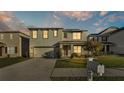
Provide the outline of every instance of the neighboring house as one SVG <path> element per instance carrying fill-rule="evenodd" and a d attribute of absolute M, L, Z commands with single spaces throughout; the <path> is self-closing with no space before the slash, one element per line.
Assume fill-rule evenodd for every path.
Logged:
<path fill-rule="evenodd" d="M 7 57 L 24 57 L 29 56 L 29 36 L 21 32 L 17 31 L 0 31 L 0 58 Z"/>
<path fill-rule="evenodd" d="M 103 52 L 106 53 L 120 54 L 124 54 L 124 41 L 123 43 L 124 37 L 124 28 L 110 27 L 101 32 L 97 34 L 91 34 L 88 36 L 88 40 L 91 40 L 89 39 L 93 38 L 102 43 L 103 45 Z"/>
<path fill-rule="evenodd" d="M 80 54 L 85 55 L 86 52 L 83 47 L 84 46 L 84 42 L 86 42 L 87 36 L 87 31 L 85 30 L 75 29 L 71 29 L 55 28 L 29 28 L 30 32 L 31 30 L 30 45 L 30 56 L 33 57 L 60 57 L 58 56 L 65 57 L 70 57 L 72 53 L 76 53 Z"/>

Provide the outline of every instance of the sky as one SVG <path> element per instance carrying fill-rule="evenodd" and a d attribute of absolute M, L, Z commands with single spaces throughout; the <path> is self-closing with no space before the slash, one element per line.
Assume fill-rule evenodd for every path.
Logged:
<path fill-rule="evenodd" d="M 109 27 L 114 26 L 119 27 L 123 27 L 124 25 L 124 12 L 122 11 L 17 11 L 13 12 L 4 12 L 3 15 L 0 11 L 0 27 L 3 27 L 1 23 L 2 22 L 9 24 L 10 25 L 9 27 L 13 26 L 14 29 L 14 21 L 16 24 L 18 23 L 22 25 L 21 27 L 25 25 L 31 27 L 31 26 L 36 27 L 62 27 L 66 29 L 68 28 L 81 29 L 88 30 L 90 34 L 91 33 L 97 33 Z M 14 20 L 13 24 L 11 21 L 14 19 Z M 11 23 L 6 23 L 8 22 L 10 22 Z M 18 22 L 15 22 L 17 20 Z"/>

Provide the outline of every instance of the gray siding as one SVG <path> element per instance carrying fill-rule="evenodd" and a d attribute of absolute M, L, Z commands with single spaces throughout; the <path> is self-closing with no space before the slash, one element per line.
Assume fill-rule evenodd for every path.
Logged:
<path fill-rule="evenodd" d="M 50 29 L 48 30 L 47 28 L 48 32 L 48 38 L 46 39 L 43 38 L 43 31 L 47 29 L 42 30 L 44 29 L 38 29 L 37 32 L 38 30 L 37 35 L 38 35 L 36 39 L 35 37 L 34 40 L 31 36 L 30 41 L 30 57 L 41 57 L 46 54 L 46 53 L 51 52 L 50 55 L 53 55 L 51 51 L 55 50 L 54 49 L 54 45 L 58 43 L 58 42 L 62 40 L 62 29 Z M 58 32 L 58 36 L 56 37 L 54 37 L 54 30 L 57 30 Z M 31 34 L 32 36 L 32 31 L 34 30 L 31 30 Z M 41 48 L 36 48 L 36 47 L 40 47 Z M 52 48 L 47 48 L 50 47 Z M 43 47 L 45 48 L 42 48 Z"/>
<path fill-rule="evenodd" d="M 19 42 L 20 42 L 19 37 L 19 33 L 0 33 L 1 34 L 5 35 L 4 36 L 4 38 L 2 40 L 0 37 L 0 42 L 4 43 L 4 45 L 5 43 L 7 47 L 17 47 L 17 53 L 13 54 L 10 55 L 10 57 L 22 56 L 20 55 L 20 51 L 19 47 L 20 49 Z M 13 36 L 13 39 L 10 39 L 10 34 L 14 35 Z M 6 54 L 2 56 L 7 56 L 7 54 Z"/>
<path fill-rule="evenodd" d="M 62 37 L 62 31 L 60 28 L 58 31 L 58 36 L 56 37 L 53 36 L 53 31 L 55 30 L 48 30 L 49 36 L 48 34 L 48 39 L 44 39 L 43 36 L 43 30 L 38 30 L 38 34 L 37 32 L 38 36 L 38 37 L 34 39 L 31 37 L 30 40 L 30 45 L 31 47 L 36 46 L 52 46 L 60 41 L 61 41 Z M 32 35 L 32 30 L 31 33 Z"/>
<path fill-rule="evenodd" d="M 111 52 L 113 52 L 117 54 L 124 54 L 124 40 L 123 42 L 124 38 L 124 30 L 122 31 L 120 31 L 116 33 L 111 35 L 108 39 L 108 41 L 113 43 L 115 45 L 111 46 L 110 50 L 111 48 Z"/>

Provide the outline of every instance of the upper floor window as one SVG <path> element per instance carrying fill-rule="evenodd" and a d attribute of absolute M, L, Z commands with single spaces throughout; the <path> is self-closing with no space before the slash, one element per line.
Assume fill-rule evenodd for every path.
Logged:
<path fill-rule="evenodd" d="M 48 31 L 46 30 L 44 31 L 43 32 L 43 38 L 47 39 L 48 37 Z"/>
<path fill-rule="evenodd" d="M 10 34 L 10 39 L 13 39 L 13 34 Z"/>
<path fill-rule="evenodd" d="M 32 38 L 37 38 L 37 31 L 32 31 Z"/>
<path fill-rule="evenodd" d="M 73 39 L 81 39 L 81 32 L 73 32 Z"/>
<path fill-rule="evenodd" d="M 0 39 L 4 39 L 4 34 L 0 34 Z"/>
<path fill-rule="evenodd" d="M 58 35 L 58 31 L 56 30 L 54 30 L 54 37 L 57 37 Z"/>
<path fill-rule="evenodd" d="M 102 37 L 102 41 L 107 41 L 107 37 Z"/>
<path fill-rule="evenodd" d="M 64 32 L 64 38 L 67 38 L 67 32 Z"/>

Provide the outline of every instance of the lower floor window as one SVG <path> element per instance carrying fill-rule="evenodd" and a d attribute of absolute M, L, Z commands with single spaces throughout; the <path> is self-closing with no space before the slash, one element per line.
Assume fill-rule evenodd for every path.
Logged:
<path fill-rule="evenodd" d="M 74 53 L 81 53 L 81 46 L 74 46 Z"/>
<path fill-rule="evenodd" d="M 15 47 L 7 47 L 7 53 L 10 54 L 15 54 Z"/>

